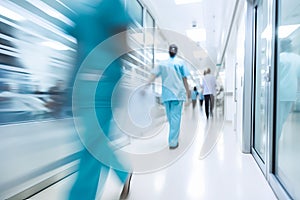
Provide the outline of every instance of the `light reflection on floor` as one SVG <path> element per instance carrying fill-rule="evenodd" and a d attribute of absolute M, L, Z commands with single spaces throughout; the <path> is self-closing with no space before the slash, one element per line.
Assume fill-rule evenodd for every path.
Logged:
<path fill-rule="evenodd" d="M 211 132 L 205 132 L 205 128 L 210 123 L 210 127 L 214 126 L 215 119 L 206 120 L 203 110 L 196 106 L 196 109 L 189 108 L 185 108 L 183 122 L 181 123 L 187 123 L 195 116 L 199 117 L 197 121 L 198 122 L 196 138 L 188 150 L 175 162 L 171 165 L 156 172 L 135 174 L 133 175 L 129 200 L 151 200 L 155 199 L 160 200 L 183 200 L 193 200 L 197 199 L 210 200 L 228 199 L 232 200 L 239 199 L 247 200 L 262 199 L 275 200 L 276 198 L 251 154 L 242 154 L 237 143 L 237 139 L 233 130 L 233 125 L 229 122 L 225 122 L 218 137 L 217 143 L 210 143 L 215 147 L 208 152 L 209 147 L 205 142 Z M 76 175 L 76 174 L 69 178 L 55 185 L 30 199 L 34 200 L 66 199 L 66 194 L 70 186 Z M 113 199 L 118 199 L 122 187 L 113 173 L 109 173 L 108 178 L 102 193 L 98 192 L 98 199 L 106 200 Z M 187 126 L 186 129 L 182 130 L 181 137 L 190 132 Z M 204 149 L 207 154 L 201 160 L 201 153 Z M 208 148 L 203 148 L 206 144 Z"/>

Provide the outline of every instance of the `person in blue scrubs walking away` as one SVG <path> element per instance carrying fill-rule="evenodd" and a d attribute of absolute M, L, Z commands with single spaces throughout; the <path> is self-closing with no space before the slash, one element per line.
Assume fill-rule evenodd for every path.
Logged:
<path fill-rule="evenodd" d="M 161 102 L 165 105 L 167 117 L 169 124 L 169 140 L 168 138 L 169 145 L 169 149 L 176 149 L 179 144 L 178 140 L 180 131 L 181 116 L 183 103 L 187 97 L 190 98 L 190 93 L 188 84 L 187 77 L 189 73 L 187 68 L 182 60 L 176 57 L 178 51 L 178 47 L 174 44 L 169 46 L 169 52 L 170 58 L 159 63 L 159 64 L 152 72 L 152 76 L 149 83 L 153 82 L 156 78 L 160 76 L 162 80 L 162 91 Z"/>

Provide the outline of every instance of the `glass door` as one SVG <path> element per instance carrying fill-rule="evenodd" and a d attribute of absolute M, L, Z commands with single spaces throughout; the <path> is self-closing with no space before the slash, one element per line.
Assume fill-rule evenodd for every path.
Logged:
<path fill-rule="evenodd" d="M 300 13 L 299 15 L 300 4 L 300 0 L 279 0 L 278 5 L 277 50 L 276 69 L 277 75 L 276 80 L 277 84 L 276 95 L 276 126 L 275 149 L 275 163 L 274 174 L 281 184 L 293 199 L 300 199 L 300 158 L 300 97 Z"/>
<path fill-rule="evenodd" d="M 256 7 L 256 34 L 255 32 L 256 38 L 255 39 L 256 41 L 254 70 L 255 84 L 255 96 L 254 115 L 253 124 L 254 122 L 253 141 L 252 146 L 253 150 L 253 154 L 258 162 L 264 173 L 266 173 L 266 164 L 265 166 L 267 155 L 267 137 L 269 130 L 270 108 L 270 76 L 269 78 L 270 69 L 271 57 L 270 59 L 271 51 L 271 46 L 272 32 L 271 25 L 269 21 L 270 12 L 269 7 L 269 1 L 260 1 Z"/>

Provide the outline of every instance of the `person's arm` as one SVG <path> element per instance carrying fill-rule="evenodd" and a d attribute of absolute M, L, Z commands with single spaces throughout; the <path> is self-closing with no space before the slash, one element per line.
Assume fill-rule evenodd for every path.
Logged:
<path fill-rule="evenodd" d="M 202 90 L 203 88 L 203 76 L 201 81 L 199 81 L 199 85 Z"/>
<path fill-rule="evenodd" d="M 150 78 L 147 82 L 145 86 L 141 92 L 141 96 L 142 94 L 144 97 L 145 93 L 145 90 L 149 89 L 148 88 L 151 84 L 152 83 L 153 83 L 156 78 L 156 75 L 154 74 L 152 74 Z"/>
<path fill-rule="evenodd" d="M 191 92 L 190 92 L 188 83 L 187 78 L 190 74 L 187 68 L 184 64 L 184 62 L 181 68 L 180 67 L 183 81 L 187 96 L 187 97 L 189 100 L 191 96 Z"/>
<path fill-rule="evenodd" d="M 187 77 L 183 77 L 183 79 L 184 87 L 185 87 L 188 99 L 189 99 L 191 95 L 190 96 L 189 86 L 187 81 Z"/>
<path fill-rule="evenodd" d="M 159 65 L 155 67 L 151 72 L 151 76 L 146 85 L 147 86 L 148 86 L 152 83 L 153 83 L 155 79 L 159 76 L 160 76 L 160 66 Z"/>
<path fill-rule="evenodd" d="M 154 74 L 152 74 L 146 85 L 149 86 L 153 81 L 154 83 L 155 78 L 156 80 L 156 75 Z"/>

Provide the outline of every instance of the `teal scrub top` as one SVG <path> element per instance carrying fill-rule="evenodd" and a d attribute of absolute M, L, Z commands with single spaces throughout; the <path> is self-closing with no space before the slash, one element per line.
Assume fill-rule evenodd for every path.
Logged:
<path fill-rule="evenodd" d="M 191 98 L 192 100 L 196 100 L 197 98 L 198 93 L 199 95 L 198 91 L 192 91 L 191 94 Z"/>
<path fill-rule="evenodd" d="M 170 58 L 167 60 L 160 62 L 159 65 L 151 72 L 157 77 L 161 76 L 162 80 L 162 93 L 161 100 L 162 102 L 171 101 L 185 101 L 186 99 L 186 92 L 183 81 L 183 78 L 188 76 L 189 72 L 187 68 L 182 60 L 176 57 L 172 58 Z"/>

